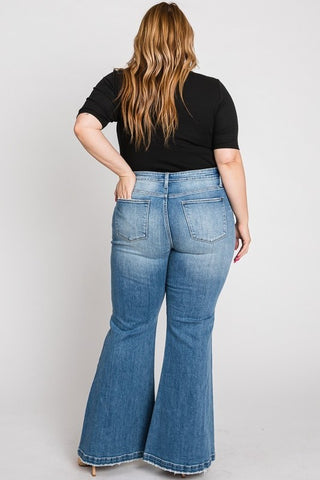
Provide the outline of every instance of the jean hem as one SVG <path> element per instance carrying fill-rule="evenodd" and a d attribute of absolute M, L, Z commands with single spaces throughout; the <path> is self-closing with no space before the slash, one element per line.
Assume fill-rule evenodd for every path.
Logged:
<path fill-rule="evenodd" d="M 78 448 L 77 452 L 79 456 L 83 462 L 89 465 L 100 466 L 110 466 L 119 464 L 136 460 L 137 459 L 142 458 L 144 451 L 137 451 L 130 453 L 116 456 L 102 457 L 97 457 L 90 455 L 85 454 L 82 449 Z"/>
<path fill-rule="evenodd" d="M 164 460 L 149 453 L 144 452 L 142 460 L 164 470 L 176 473 L 192 474 L 203 473 L 207 471 L 212 462 L 215 458 L 215 454 L 211 454 L 208 460 L 199 464 L 193 465 L 186 465 L 178 464 Z"/>

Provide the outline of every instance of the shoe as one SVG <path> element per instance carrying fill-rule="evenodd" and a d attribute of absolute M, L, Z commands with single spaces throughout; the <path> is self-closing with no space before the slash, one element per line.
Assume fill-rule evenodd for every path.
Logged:
<path fill-rule="evenodd" d="M 87 464 L 83 462 L 80 458 L 79 456 L 78 458 L 78 464 L 81 466 L 91 466 L 91 472 L 92 476 L 96 476 L 96 466 Z"/>

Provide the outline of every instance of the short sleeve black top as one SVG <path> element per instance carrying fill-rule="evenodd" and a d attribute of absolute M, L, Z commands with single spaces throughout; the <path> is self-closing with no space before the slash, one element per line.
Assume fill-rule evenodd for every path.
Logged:
<path fill-rule="evenodd" d="M 119 101 L 115 101 L 121 85 L 122 74 L 120 70 L 115 69 L 100 80 L 94 87 L 77 114 L 85 112 L 92 114 L 101 122 L 102 130 L 109 122 L 117 122 L 117 134 L 120 153 L 129 165 L 133 171 L 143 170 L 160 171 L 177 171 L 217 167 L 213 150 L 221 148 L 233 148 L 239 150 L 238 137 L 238 121 L 236 109 L 230 93 L 219 79 L 191 71 L 188 76 L 183 87 L 183 98 L 192 116 L 186 110 L 179 95 L 176 95 L 176 102 L 179 124 L 174 137 L 174 141 L 170 139 L 168 147 L 164 145 L 164 137 L 160 126 L 153 135 L 149 150 L 145 151 L 143 146 L 136 152 L 133 144 L 129 143 L 129 136 L 124 130 Z"/>

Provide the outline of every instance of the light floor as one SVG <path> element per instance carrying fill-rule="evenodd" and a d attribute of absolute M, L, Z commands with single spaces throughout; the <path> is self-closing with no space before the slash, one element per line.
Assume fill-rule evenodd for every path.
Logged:
<path fill-rule="evenodd" d="M 247 420 L 233 412 L 229 419 L 223 418 L 216 420 L 216 458 L 207 472 L 189 477 L 222 480 L 316 480 L 320 479 L 319 446 L 319 432 L 312 428 L 313 421 L 301 423 L 292 421 L 287 425 L 278 418 L 263 426 L 256 423 L 254 414 Z M 61 412 L 61 417 L 48 413 L 31 413 L 22 415 L 6 414 L 1 420 L 1 463 L 0 468 L 1 478 L 8 480 L 56 480 L 91 479 L 90 468 L 78 466 L 76 462 L 76 450 L 79 433 L 79 416 Z M 108 467 L 97 467 L 97 479 L 159 479 L 180 478 L 138 459 L 132 462 Z"/>

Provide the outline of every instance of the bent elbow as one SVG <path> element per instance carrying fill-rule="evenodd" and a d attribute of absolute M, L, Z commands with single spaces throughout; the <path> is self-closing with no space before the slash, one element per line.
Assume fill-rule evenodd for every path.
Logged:
<path fill-rule="evenodd" d="M 74 123 L 73 131 L 76 136 L 79 137 L 81 130 L 80 122 L 76 120 L 75 125 Z"/>

